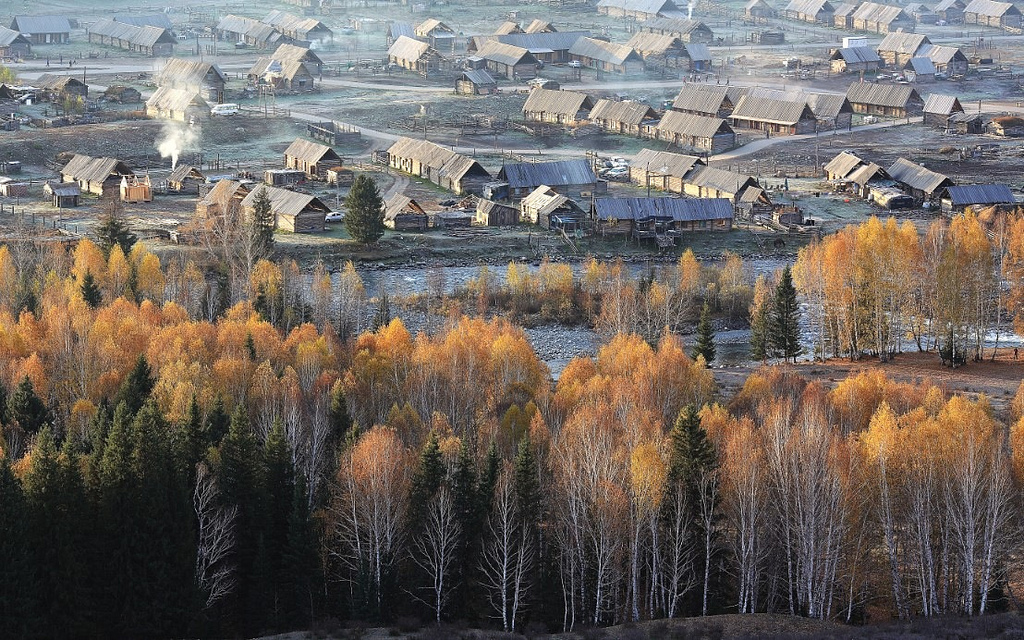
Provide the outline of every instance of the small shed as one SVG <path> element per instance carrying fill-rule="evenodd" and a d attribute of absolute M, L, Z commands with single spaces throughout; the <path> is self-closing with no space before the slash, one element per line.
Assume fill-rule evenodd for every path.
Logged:
<path fill-rule="evenodd" d="M 526 121 L 541 122 L 574 126 L 587 118 L 588 111 L 593 108 L 594 103 L 588 95 L 578 92 L 537 88 L 531 91 L 523 107 L 522 111 Z"/>
<path fill-rule="evenodd" d="M 351 186 L 354 181 L 354 172 L 350 169 L 345 168 L 342 166 L 335 166 L 326 170 L 326 180 L 328 184 L 340 186 Z"/>
<path fill-rule="evenodd" d="M 838 154 L 823 167 L 826 175 L 826 179 L 830 181 L 838 181 L 847 180 L 854 171 L 865 164 L 867 162 L 851 152 L 843 151 Z"/>
<path fill-rule="evenodd" d="M 935 94 L 930 94 L 925 102 L 924 109 L 923 121 L 925 125 L 946 129 L 950 118 L 955 113 L 964 113 L 964 109 L 957 97 L 951 95 Z"/>
<path fill-rule="evenodd" d="M 0 26 L 0 58 L 6 58 L 19 59 L 27 57 L 31 52 L 31 42 L 26 36 L 17 31 Z"/>
<path fill-rule="evenodd" d="M 475 219 L 475 223 L 482 226 L 502 227 L 515 225 L 519 219 L 519 210 L 510 205 L 498 203 L 490 200 L 480 199 L 477 204 Z"/>
<path fill-rule="evenodd" d="M 525 222 L 539 225 L 546 229 L 557 229 L 574 230 L 582 226 L 585 214 L 574 201 L 545 185 L 540 185 L 520 202 L 522 218 Z"/>
<path fill-rule="evenodd" d="M 297 184 L 305 181 L 307 177 L 306 173 L 302 170 L 296 169 L 270 169 L 264 171 L 263 180 L 265 184 L 273 186 L 284 186 Z"/>
<path fill-rule="evenodd" d="M 400 193 L 395 193 L 385 201 L 384 226 L 397 231 L 426 231 L 428 224 L 428 217 L 426 211 L 413 199 Z"/>
<path fill-rule="evenodd" d="M 120 197 L 122 201 L 130 203 L 148 202 L 152 202 L 152 189 L 150 180 L 148 175 L 140 177 L 134 175 L 122 177 L 120 185 Z"/>
<path fill-rule="evenodd" d="M 180 164 L 172 170 L 168 180 L 168 189 L 177 192 L 188 192 L 198 194 L 200 184 L 206 183 L 206 178 L 199 168 L 190 165 Z"/>
<path fill-rule="evenodd" d="M 755 20 L 765 20 L 777 17 L 777 11 L 765 0 L 749 0 L 744 8 L 744 16 L 748 19 Z"/>
<path fill-rule="evenodd" d="M 935 79 L 936 68 L 930 59 L 926 57 L 914 57 L 904 66 L 904 75 L 908 81 L 913 82 L 922 83 L 933 82 Z"/>
<path fill-rule="evenodd" d="M 923 166 L 903 158 L 899 158 L 886 170 L 890 177 L 901 185 L 902 190 L 910 195 L 917 201 L 931 201 L 946 187 L 953 186 L 953 182 L 949 177 L 930 170 Z"/>
<path fill-rule="evenodd" d="M 113 102 L 123 104 L 137 104 L 142 102 L 142 93 L 133 87 L 122 85 L 110 85 L 104 92 L 103 96 L 109 102 Z"/>
<path fill-rule="evenodd" d="M 455 93 L 462 95 L 488 95 L 497 93 L 498 89 L 497 81 L 484 69 L 471 69 L 462 72 L 455 82 Z"/>
<path fill-rule="evenodd" d="M 58 102 L 67 97 L 79 97 L 83 99 L 88 98 L 88 85 L 75 75 L 59 75 L 47 73 L 39 76 L 34 83 L 45 97 L 52 102 Z"/>
<path fill-rule="evenodd" d="M 878 70 L 881 65 L 881 58 L 875 50 L 867 46 L 863 47 L 840 48 L 835 50 L 830 57 L 830 68 L 833 73 L 858 72 L 872 72 Z"/>
<path fill-rule="evenodd" d="M 81 193 L 78 183 L 70 183 L 48 182 L 43 186 L 43 191 L 51 200 L 52 206 L 59 208 L 70 208 L 79 206 Z"/>
<path fill-rule="evenodd" d="M 434 49 L 441 52 L 454 52 L 456 37 L 456 32 L 449 26 L 437 19 L 428 19 L 415 27 L 414 32 L 416 37 L 422 39 Z"/>
<path fill-rule="evenodd" d="M 24 182 L 17 182 L 10 178 L 2 177 L 0 180 L 0 195 L 7 197 L 26 197 L 29 192 L 29 184 Z"/>
<path fill-rule="evenodd" d="M 947 120 L 946 131 L 951 133 L 962 134 L 982 134 L 985 132 L 986 122 L 985 117 L 979 113 L 973 113 L 969 114 L 961 112 L 959 113 L 952 113 Z"/>

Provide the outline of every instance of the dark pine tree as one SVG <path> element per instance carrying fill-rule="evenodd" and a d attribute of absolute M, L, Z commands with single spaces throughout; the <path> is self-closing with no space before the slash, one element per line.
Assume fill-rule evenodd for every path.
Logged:
<path fill-rule="evenodd" d="M 391 321 L 393 316 L 391 311 L 389 298 L 386 292 L 382 292 L 378 300 L 378 305 L 371 324 L 371 330 L 376 331 L 383 327 L 388 325 Z"/>
<path fill-rule="evenodd" d="M 295 482 L 291 513 L 288 525 L 288 538 L 283 560 L 284 574 L 284 587 L 282 601 L 282 609 L 286 615 L 286 623 L 302 628 L 308 628 L 312 625 L 317 608 L 315 604 L 318 591 L 317 586 L 321 581 L 321 569 L 317 551 L 317 537 L 309 507 L 307 486 L 302 474 L 297 474 Z"/>
<path fill-rule="evenodd" d="M 345 227 L 352 239 L 361 244 L 367 245 L 374 243 L 384 235 L 384 203 L 375 181 L 367 175 L 359 175 L 355 179 L 345 200 L 346 213 L 345 218 Z"/>
<path fill-rule="evenodd" d="M 97 309 L 102 303 L 102 293 L 98 285 L 96 284 L 94 276 L 87 270 L 84 276 L 80 287 L 83 299 L 91 309 Z"/>
<path fill-rule="evenodd" d="M 254 339 L 251 332 L 247 332 L 246 337 L 245 346 L 247 355 L 250 361 L 255 362 L 258 358 L 255 344 Z"/>
<path fill-rule="evenodd" d="M 776 288 L 769 324 L 769 343 L 774 354 L 785 361 L 791 359 L 795 362 L 796 357 L 802 352 L 799 339 L 799 310 L 796 290 L 793 284 L 790 266 L 783 267 L 779 282 Z"/>
<path fill-rule="evenodd" d="M 115 407 L 124 402 L 128 418 L 133 418 L 147 401 L 155 385 L 155 380 L 144 354 L 140 354 L 134 366 L 122 383 L 113 401 Z"/>
<path fill-rule="evenodd" d="M 482 517 L 484 513 L 479 495 L 478 477 L 475 459 L 466 439 L 463 439 L 451 479 L 451 485 L 457 520 L 461 529 L 453 578 L 457 583 L 456 590 L 451 599 L 450 611 L 452 616 L 458 619 L 472 619 L 476 611 L 478 593 L 471 588 L 475 577 L 473 568 L 478 565 L 479 542 L 483 526 Z"/>
<path fill-rule="evenodd" d="M 98 243 L 105 255 L 109 255 L 114 246 L 119 246 L 126 256 L 130 253 L 132 248 L 137 241 L 137 236 L 131 232 L 130 226 L 124 214 L 123 207 L 119 200 L 109 200 L 103 213 L 99 218 L 99 225 L 96 229 L 95 233 Z"/>
<path fill-rule="evenodd" d="M 30 611 L 32 578 L 28 541 L 25 536 L 25 526 L 28 516 L 26 502 L 22 486 L 11 470 L 9 462 L 5 454 L 2 439 L 0 439 L 0 637 L 9 638 L 26 637 L 29 631 L 28 616 Z"/>
<path fill-rule="evenodd" d="M 697 339 L 693 354 L 694 360 L 699 356 L 703 356 L 706 363 L 709 364 L 714 361 L 716 355 L 715 332 L 711 320 L 711 312 L 709 303 L 705 300 L 702 308 L 699 322 L 697 328 Z"/>
<path fill-rule="evenodd" d="M 348 408 L 343 384 L 339 380 L 332 385 L 329 411 L 330 437 L 329 445 L 332 450 L 345 440 L 346 436 L 354 424 Z"/>
<path fill-rule="evenodd" d="M 218 394 L 215 399 L 213 405 L 206 418 L 205 430 L 208 443 L 213 446 L 219 445 L 228 433 L 231 417 L 226 410 L 222 396 Z"/>
<path fill-rule="evenodd" d="M 253 202 L 252 231 L 256 254 L 262 257 L 268 257 L 274 252 L 274 238 L 275 216 L 272 209 L 272 204 L 267 190 L 264 186 L 257 192 Z"/>
<path fill-rule="evenodd" d="M 289 619 L 289 612 L 283 607 L 288 586 L 287 572 L 284 561 L 288 546 L 289 526 L 293 511 L 293 501 L 295 492 L 291 450 L 285 435 L 282 423 L 278 418 L 274 423 L 263 448 L 262 501 L 261 505 L 262 547 L 265 551 L 264 572 L 266 579 L 263 598 L 264 602 L 263 608 L 269 618 L 266 622 L 274 628 L 279 628 Z"/>
<path fill-rule="evenodd" d="M 39 432 L 42 427 L 51 422 L 51 415 L 42 399 L 36 394 L 30 378 L 26 375 L 18 385 L 14 392 L 7 399 L 4 423 L 9 424 L 16 423 L 26 434 L 33 435 Z"/>

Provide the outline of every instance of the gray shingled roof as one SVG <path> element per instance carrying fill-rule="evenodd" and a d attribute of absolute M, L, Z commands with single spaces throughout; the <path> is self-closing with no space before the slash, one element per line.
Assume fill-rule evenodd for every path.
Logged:
<path fill-rule="evenodd" d="M 928 57 L 914 57 L 908 61 L 904 68 L 910 70 L 919 75 L 934 75 L 936 71 L 934 64 Z"/>
<path fill-rule="evenodd" d="M 510 66 L 515 66 L 521 64 L 538 64 L 537 60 L 527 49 L 513 45 L 503 43 L 496 41 L 487 41 L 478 50 L 475 55 L 481 58 Z"/>
<path fill-rule="evenodd" d="M 289 216 L 295 216 L 310 208 L 328 211 L 329 207 L 313 195 L 265 185 L 261 185 L 252 189 L 246 197 L 241 202 L 242 208 L 250 208 L 255 206 L 256 199 L 261 190 L 265 189 L 271 203 L 271 209 L 274 213 Z"/>
<path fill-rule="evenodd" d="M 905 13 L 900 7 L 870 2 L 865 2 L 860 4 L 853 14 L 854 19 L 885 24 L 890 24 L 897 21 L 914 22 L 913 18 Z"/>
<path fill-rule="evenodd" d="M 929 38 L 922 34 L 899 32 L 887 33 L 878 46 L 876 51 L 883 52 L 893 52 L 906 55 L 914 55 L 923 45 L 930 44 Z"/>
<path fill-rule="evenodd" d="M 614 65 L 620 65 L 630 60 L 642 63 L 642 59 L 636 51 L 627 45 L 607 42 L 585 37 L 577 40 L 568 51 L 572 55 L 602 61 Z"/>
<path fill-rule="evenodd" d="M 625 101 L 617 101 L 606 99 L 601 99 L 595 105 L 588 116 L 591 121 L 600 120 L 623 123 L 635 126 L 645 121 L 657 119 L 657 115 L 651 107 L 641 103 Z"/>
<path fill-rule="evenodd" d="M 137 15 L 115 15 L 113 18 L 115 21 L 138 26 L 151 26 L 168 30 L 173 30 L 173 25 L 167 14 L 163 13 L 155 13 L 157 14 Z"/>
<path fill-rule="evenodd" d="M 888 174 L 876 163 L 871 162 L 857 168 L 853 172 L 846 176 L 846 179 L 863 187 L 877 176 L 883 178 L 888 178 Z"/>
<path fill-rule="evenodd" d="M 912 101 L 921 101 L 920 96 L 912 86 L 896 84 L 879 84 L 867 82 L 855 82 L 848 88 L 847 97 L 851 103 L 867 104 L 888 107 L 904 107 Z M 934 73 L 934 66 L 931 71 Z"/>
<path fill-rule="evenodd" d="M 157 84 L 178 87 L 201 87 L 205 82 L 207 77 L 212 74 L 214 79 L 222 83 L 227 83 L 227 78 L 223 71 L 216 65 L 208 62 L 195 61 L 171 57 L 157 76 Z"/>
<path fill-rule="evenodd" d="M 677 5 L 670 0 L 601 0 L 597 3 L 597 7 L 610 8 L 616 8 L 633 12 L 640 12 L 655 15 L 668 11 L 678 11 Z"/>
<path fill-rule="evenodd" d="M 665 131 L 669 133 L 705 138 L 710 138 L 721 132 L 726 133 L 731 132 L 731 128 L 723 118 L 711 117 L 689 113 L 670 111 L 665 113 L 656 128 L 660 131 Z"/>
<path fill-rule="evenodd" d="M 12 22 L 10 28 L 26 34 L 69 33 L 71 29 L 69 19 L 63 16 L 53 15 L 37 15 L 33 16 L 16 16 Z"/>
<path fill-rule="evenodd" d="M 877 63 L 881 60 L 877 52 L 869 47 L 865 46 L 863 47 L 841 48 L 836 50 L 830 59 L 835 60 L 842 59 L 851 64 L 856 63 L 869 63 L 867 64 Z"/>
<path fill-rule="evenodd" d="M 798 96 L 782 96 L 766 95 L 762 92 L 752 92 L 742 97 L 737 104 L 730 117 L 734 119 L 756 121 L 784 125 L 794 125 L 802 120 L 816 118 L 805 100 Z"/>
<path fill-rule="evenodd" d="M 635 198 L 599 198 L 594 202 L 595 217 L 600 220 L 644 220 L 652 218 L 670 219 L 675 222 L 729 220 L 733 218 L 733 206 L 727 198 L 703 198 L 637 197 Z"/>
<path fill-rule="evenodd" d="M 138 46 L 151 47 L 158 43 L 176 43 L 177 41 L 167 29 L 150 26 L 138 26 L 107 19 L 101 19 L 89 26 L 89 31 L 102 36 L 126 41 Z"/>
<path fill-rule="evenodd" d="M 574 204 L 569 198 L 554 191 L 548 185 L 541 185 L 521 200 L 520 206 L 523 211 L 536 211 L 538 215 L 543 216 L 547 215 L 557 210 L 567 204 Z"/>
<path fill-rule="evenodd" d="M 413 26 L 409 23 L 397 21 L 388 23 L 388 32 L 394 40 L 399 37 L 404 36 L 415 38 L 415 31 Z"/>
<path fill-rule="evenodd" d="M 716 189 L 721 192 L 734 194 L 738 193 L 748 186 L 756 185 L 756 180 L 750 176 L 710 166 L 698 166 L 685 178 L 686 183 L 701 187 Z"/>
<path fill-rule="evenodd" d="M 930 194 L 951 181 L 947 176 L 932 171 L 924 167 L 903 158 L 899 158 L 887 169 L 887 173 L 895 180 L 917 190 Z"/>
<path fill-rule="evenodd" d="M 688 83 L 683 85 L 673 104 L 674 109 L 696 112 L 709 115 L 716 115 L 728 97 L 728 88 L 724 86 L 693 83 Z"/>
<path fill-rule="evenodd" d="M 114 158 L 104 157 L 93 157 L 82 154 L 75 154 L 61 171 L 61 175 L 69 177 L 77 181 L 101 182 L 113 175 L 134 175 L 133 171 L 122 162 Z"/>
<path fill-rule="evenodd" d="M 682 42 L 677 36 L 656 34 L 651 32 L 643 31 L 634 33 L 632 37 L 626 42 L 626 46 L 630 47 L 644 56 L 653 55 L 662 55 L 671 49 L 683 50 L 684 46 Z"/>
<path fill-rule="evenodd" d="M 678 178 L 682 178 L 696 166 L 700 166 L 704 164 L 702 160 L 695 156 L 648 149 L 642 149 L 634 157 L 630 164 L 631 168 L 646 170 L 662 175 Z"/>
<path fill-rule="evenodd" d="M 391 146 L 388 150 L 389 155 L 414 160 L 425 166 L 429 167 L 439 175 L 447 176 L 455 181 L 470 173 L 486 176 L 490 175 L 478 162 L 473 159 L 431 142 L 424 140 L 402 137 Z"/>
<path fill-rule="evenodd" d="M 8 46 L 16 42 L 28 44 L 29 40 L 23 35 L 20 32 L 0 26 L 0 46 Z"/>
<path fill-rule="evenodd" d="M 484 69 L 470 69 L 462 72 L 462 78 L 469 81 L 478 86 L 492 86 L 497 84 L 496 80 Z"/>
<path fill-rule="evenodd" d="M 920 56 L 927 57 L 937 64 L 947 64 L 958 58 L 966 63 L 967 58 L 958 47 L 943 45 L 928 44 L 923 46 L 915 55 Z"/>
<path fill-rule="evenodd" d="M 285 32 L 293 32 L 297 34 L 301 34 L 303 37 L 311 31 L 325 31 L 331 34 L 331 30 L 322 22 L 313 18 L 304 17 L 277 10 L 273 10 L 264 18 L 263 22 Z"/>
<path fill-rule="evenodd" d="M 847 178 L 854 170 L 863 165 L 865 161 L 857 156 L 849 152 L 843 151 L 836 156 L 824 166 L 826 173 L 836 175 L 841 179 Z"/>
<path fill-rule="evenodd" d="M 564 186 L 593 184 L 597 182 L 597 178 L 590 164 L 586 159 L 531 163 L 519 163 L 505 164 L 499 172 L 498 179 L 508 182 L 510 188 L 517 189 L 546 185 L 557 187 Z"/>
<path fill-rule="evenodd" d="M 296 138 L 284 152 L 284 156 L 294 157 L 307 162 L 316 163 L 327 160 L 341 161 L 341 157 L 329 146 L 300 138 Z"/>
<path fill-rule="evenodd" d="M 1002 17 L 1005 15 L 1020 15 L 1020 10 L 1015 7 L 1012 3 L 1000 2 L 993 0 L 972 0 L 964 9 L 964 13 L 972 13 L 984 16 L 995 17 Z"/>
<path fill-rule="evenodd" d="M 402 215 L 412 215 L 421 216 L 426 215 L 425 210 L 413 199 L 401 193 L 394 193 L 384 202 L 385 208 L 384 220 L 393 221 L 398 217 Z"/>
<path fill-rule="evenodd" d="M 397 59 L 406 60 L 415 62 L 430 50 L 429 45 L 425 42 L 420 41 L 404 35 L 398 38 L 391 46 L 388 50 L 387 55 Z"/>
<path fill-rule="evenodd" d="M 560 114 L 575 117 L 580 111 L 592 108 L 593 104 L 592 100 L 588 95 L 577 92 L 536 88 L 531 91 L 523 107 L 523 113 L 539 113 L 537 112 Z"/>
<path fill-rule="evenodd" d="M 793 0 L 786 6 L 785 11 L 808 15 L 815 15 L 823 11 L 829 13 L 834 11 L 834 7 L 826 0 Z"/>
<path fill-rule="evenodd" d="M 158 87 L 156 91 L 147 99 L 146 104 L 147 108 L 156 109 L 160 111 L 173 111 L 182 112 L 190 107 L 205 108 L 209 107 L 208 103 L 203 99 L 198 91 L 194 89 L 180 89 L 169 87 Z"/>

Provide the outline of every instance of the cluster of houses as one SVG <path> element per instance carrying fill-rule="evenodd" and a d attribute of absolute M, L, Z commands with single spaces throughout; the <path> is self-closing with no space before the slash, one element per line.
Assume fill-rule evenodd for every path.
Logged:
<path fill-rule="evenodd" d="M 794 20 L 880 34 L 914 31 L 917 24 L 935 24 L 939 23 L 977 25 L 999 28 L 1019 34 L 1022 26 L 1022 12 L 1013 3 L 994 0 L 941 0 L 936 4 L 929 6 L 919 3 L 912 3 L 899 6 L 873 2 L 847 2 L 824 0 L 791 0 L 780 13 L 783 17 Z M 775 14 L 764 0 L 752 0 L 747 9 L 749 16 L 752 7 L 756 7 L 759 14 Z"/>
<path fill-rule="evenodd" d="M 153 57 L 171 56 L 178 39 L 173 30 L 173 26 L 165 13 L 145 15 L 115 15 L 110 18 L 101 18 L 85 27 L 87 42 L 118 48 Z M 36 45 L 67 44 L 71 41 L 72 22 L 66 16 L 48 15 L 23 15 L 14 17 L 8 29 L 0 26 L 0 58 L 24 58 L 31 54 L 31 46 Z"/>
<path fill-rule="evenodd" d="M 642 14 L 652 16 L 639 24 L 627 43 L 613 43 L 586 30 L 559 31 L 547 21 L 535 20 L 525 26 L 510 21 L 496 27 L 495 33 L 469 36 L 464 57 L 456 57 L 456 32 L 450 27 L 437 19 L 429 19 L 415 26 L 399 22 L 390 23 L 387 30 L 388 64 L 426 76 L 460 69 L 485 72 L 460 76 L 459 81 L 482 89 L 460 91 L 466 93 L 486 93 L 496 79 L 517 81 L 535 78 L 539 69 L 548 64 L 570 64 L 612 74 L 635 74 L 651 67 L 703 71 L 711 68 L 711 55 L 707 45 L 714 38 L 711 30 L 701 22 L 688 19 L 675 12 L 648 14 L 646 10 Z M 618 10 L 621 4 L 619 0 L 602 0 L 597 9 L 607 12 Z"/>
<path fill-rule="evenodd" d="M 838 191 L 871 201 L 888 209 L 912 208 L 919 206 L 939 207 L 944 213 L 953 214 L 972 209 L 993 207 L 1012 208 L 1016 206 L 1016 200 L 1010 188 L 1004 184 L 986 184 L 956 185 L 950 177 L 903 158 L 899 158 L 886 168 L 844 150 L 824 166 L 826 177 Z"/>
<path fill-rule="evenodd" d="M 278 10 L 274 10 L 261 20 L 230 14 L 223 17 L 214 28 L 214 32 L 223 40 L 234 42 L 239 45 L 262 49 L 275 48 L 282 44 L 291 44 L 308 47 L 312 44 L 329 42 L 334 38 L 333 30 L 322 22 L 314 18 L 299 16 Z"/>
<path fill-rule="evenodd" d="M 968 72 L 969 60 L 959 47 L 932 44 L 926 35 L 899 32 L 887 34 L 877 46 L 873 48 L 867 45 L 864 39 L 845 39 L 843 48 L 834 49 L 830 57 L 830 66 L 833 73 L 853 72 L 858 73 L 873 73 L 884 68 L 902 72 L 908 81 L 922 83 L 945 77 L 954 78 L 962 76 Z"/>

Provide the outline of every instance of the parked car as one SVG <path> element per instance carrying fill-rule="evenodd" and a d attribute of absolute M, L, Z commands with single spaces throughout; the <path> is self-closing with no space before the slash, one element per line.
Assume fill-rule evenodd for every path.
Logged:
<path fill-rule="evenodd" d="M 224 116 L 233 115 L 237 115 L 239 112 L 239 108 L 238 104 L 232 103 L 221 103 L 213 106 L 210 112 L 211 116 L 226 115 Z"/>
<path fill-rule="evenodd" d="M 344 212 L 340 211 L 330 211 L 325 217 L 325 222 L 339 222 L 344 220 Z"/>
<path fill-rule="evenodd" d="M 577 60 L 573 60 L 569 62 L 568 61 L 568 66 L 572 68 L 581 68 L 582 66 L 581 62 Z"/>

